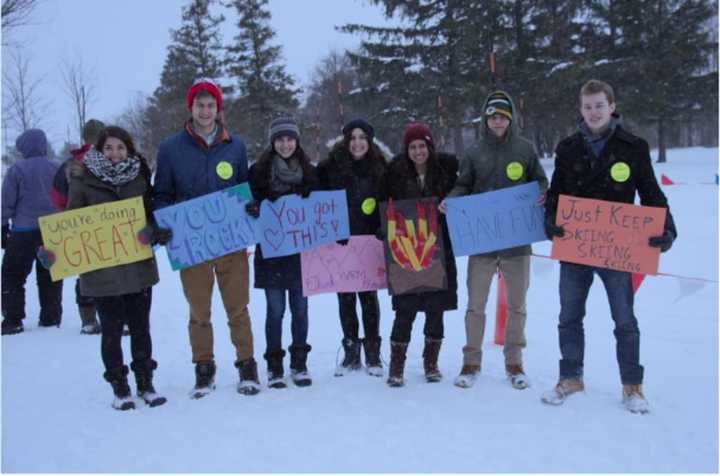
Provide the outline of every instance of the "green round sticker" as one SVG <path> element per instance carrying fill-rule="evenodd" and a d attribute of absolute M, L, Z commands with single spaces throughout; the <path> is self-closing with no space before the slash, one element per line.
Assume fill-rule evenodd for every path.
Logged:
<path fill-rule="evenodd" d="M 522 177 L 524 169 L 522 164 L 516 161 L 512 161 L 506 168 L 506 174 L 509 179 L 513 181 L 517 181 Z"/>
<path fill-rule="evenodd" d="M 366 198 L 362 203 L 361 208 L 364 214 L 369 215 L 373 213 L 375 209 L 377 204 L 375 199 L 371 197 L 370 198 Z"/>
<path fill-rule="evenodd" d="M 630 168 L 625 162 L 616 162 L 611 168 L 611 176 L 615 181 L 620 183 L 625 182 L 629 179 L 631 173 Z"/>
<path fill-rule="evenodd" d="M 229 162 L 225 161 L 220 161 L 216 167 L 216 172 L 218 176 L 225 180 L 227 180 L 231 178 L 233 174 L 233 167 Z"/>

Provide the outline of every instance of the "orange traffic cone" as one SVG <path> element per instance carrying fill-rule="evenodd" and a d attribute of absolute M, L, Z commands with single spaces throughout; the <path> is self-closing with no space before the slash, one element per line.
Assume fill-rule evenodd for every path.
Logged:
<path fill-rule="evenodd" d="M 495 334 L 494 343 L 497 345 L 504 345 L 504 339 L 506 326 L 507 314 L 506 286 L 505 281 L 499 269 L 498 268 L 497 297 L 496 311 Z"/>

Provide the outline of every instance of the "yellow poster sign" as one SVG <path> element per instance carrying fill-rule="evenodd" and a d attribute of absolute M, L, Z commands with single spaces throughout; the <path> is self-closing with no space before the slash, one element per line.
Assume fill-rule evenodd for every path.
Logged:
<path fill-rule="evenodd" d="M 57 260 L 50 269 L 52 280 L 56 281 L 66 277 L 104 268 L 135 262 L 153 257 L 152 246 L 141 244 L 137 239 L 137 232 L 147 224 L 142 197 L 133 198 L 101 204 L 40 217 L 39 221 L 44 247 L 55 254 Z"/>

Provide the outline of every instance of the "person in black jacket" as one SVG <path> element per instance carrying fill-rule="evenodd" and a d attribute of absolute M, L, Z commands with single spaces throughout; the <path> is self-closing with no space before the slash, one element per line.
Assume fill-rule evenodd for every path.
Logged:
<path fill-rule="evenodd" d="M 285 388 L 283 362 L 285 352 L 282 348 L 282 321 L 285 311 L 287 292 L 292 318 L 292 343 L 289 347 L 291 375 L 293 382 L 299 386 L 310 386 L 312 382 L 306 366 L 307 356 L 312 347 L 307 344 L 308 326 L 308 298 L 303 296 L 300 254 L 271 258 L 263 258 L 262 247 L 257 244 L 254 257 L 254 287 L 265 290 L 267 309 L 265 328 L 267 347 L 264 356 L 268 366 L 268 385 L 272 388 Z M 269 129 L 270 145 L 249 169 L 249 181 L 254 199 L 246 205 L 247 212 L 255 217 L 259 216 L 260 202 L 265 199 L 273 202 L 283 195 L 296 194 L 306 198 L 316 186 L 317 180 L 315 170 L 299 143 L 300 135 L 297 123 L 290 117 L 280 117 L 271 122 Z"/>
<path fill-rule="evenodd" d="M 448 285 L 446 290 L 397 295 L 392 297 L 392 303 L 395 314 L 391 336 L 391 353 L 388 385 L 395 387 L 404 385 L 403 374 L 407 348 L 410 341 L 413 322 L 418 312 L 425 312 L 425 324 L 424 328 L 425 344 L 423 355 L 424 372 L 427 382 L 439 382 L 442 377 L 438 367 L 438 357 L 444 333 L 443 318 L 444 311 L 457 309 L 457 274 L 455 260 L 448 233 L 446 220 L 444 214 L 439 214 L 439 230 L 443 235 L 445 266 Z M 430 128 L 424 123 L 411 123 L 406 128 L 403 139 L 404 151 L 396 156 L 389 165 L 383 185 L 383 199 L 401 200 L 428 197 L 436 197 L 440 202 L 454 186 L 458 170 L 458 161 L 455 156 L 436 152 Z"/>
<path fill-rule="evenodd" d="M 555 221 L 560 194 L 578 197 L 628 203 L 634 203 L 636 191 L 642 205 L 667 208 L 663 235 L 649 238 L 649 246 L 660 248 L 663 253 L 670 248 L 677 234 L 666 197 L 659 187 L 652 167 L 648 143 L 623 129 L 615 112 L 614 92 L 609 84 L 596 80 L 589 80 L 580 91 L 582 120 L 577 132 L 559 143 L 556 149 L 555 167 L 546 203 L 546 232 L 549 237 L 564 236 L 564 228 Z M 559 363 L 560 378 L 555 388 L 543 395 L 542 400 L 550 404 L 561 404 L 568 395 L 584 389 L 583 378 L 584 339 L 583 321 L 586 301 L 594 274 L 598 274 L 605 286 L 615 327 L 618 361 L 623 389 L 623 403 L 633 413 L 645 413 L 650 409 L 641 388 L 644 370 L 639 362 L 640 334 L 633 308 L 631 273 L 561 261 L 560 290 L 561 308 L 558 329 L 562 357 Z"/>
<path fill-rule="evenodd" d="M 351 235 L 374 235 L 380 227 L 378 204 L 381 183 L 385 173 L 386 163 L 378 147 L 373 142 L 375 129 L 364 119 L 354 119 L 343 127 L 343 140 L 333 147 L 327 158 L 318 164 L 318 176 L 321 188 L 327 190 L 345 189 L 347 197 L 350 231 Z M 383 374 L 380 352 L 381 338 L 379 334 L 379 322 L 380 316 L 379 305 L 376 290 L 356 293 L 338 293 L 340 319 L 343 333 L 342 343 L 345 354 L 343 362 L 337 368 L 335 375 L 340 376 L 349 370 L 357 370 L 361 368 L 360 353 L 361 342 L 365 349 L 366 369 L 370 375 L 379 376 Z M 362 342 L 359 338 L 359 325 L 356 306 L 358 296 L 362 307 L 362 317 L 365 337 Z M 347 245 L 348 240 L 340 240 L 338 244 Z"/>

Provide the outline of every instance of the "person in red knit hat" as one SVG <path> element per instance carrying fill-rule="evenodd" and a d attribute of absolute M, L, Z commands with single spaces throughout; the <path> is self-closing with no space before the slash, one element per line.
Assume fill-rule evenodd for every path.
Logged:
<path fill-rule="evenodd" d="M 438 367 L 438 358 L 442 340 L 444 336 L 443 313 L 457 308 L 457 281 L 455 261 L 450 242 L 445 217 L 441 214 L 438 218 L 439 232 L 443 234 L 444 247 L 440 252 L 444 252 L 447 289 L 438 291 L 396 295 L 392 296 L 392 304 L 395 315 L 391 335 L 391 353 L 389 375 L 387 382 L 390 387 L 404 386 L 404 366 L 407 349 L 410 341 L 413 323 L 418 312 L 425 312 L 423 364 L 425 377 L 428 382 L 439 382 L 442 376 Z M 458 162 L 455 156 L 437 152 L 430 128 L 425 123 L 410 123 L 406 128 L 403 139 L 404 150 L 393 159 L 388 167 L 382 193 L 383 200 L 390 198 L 394 200 L 417 199 L 432 197 L 442 200 L 453 187 L 457 178 Z"/>

